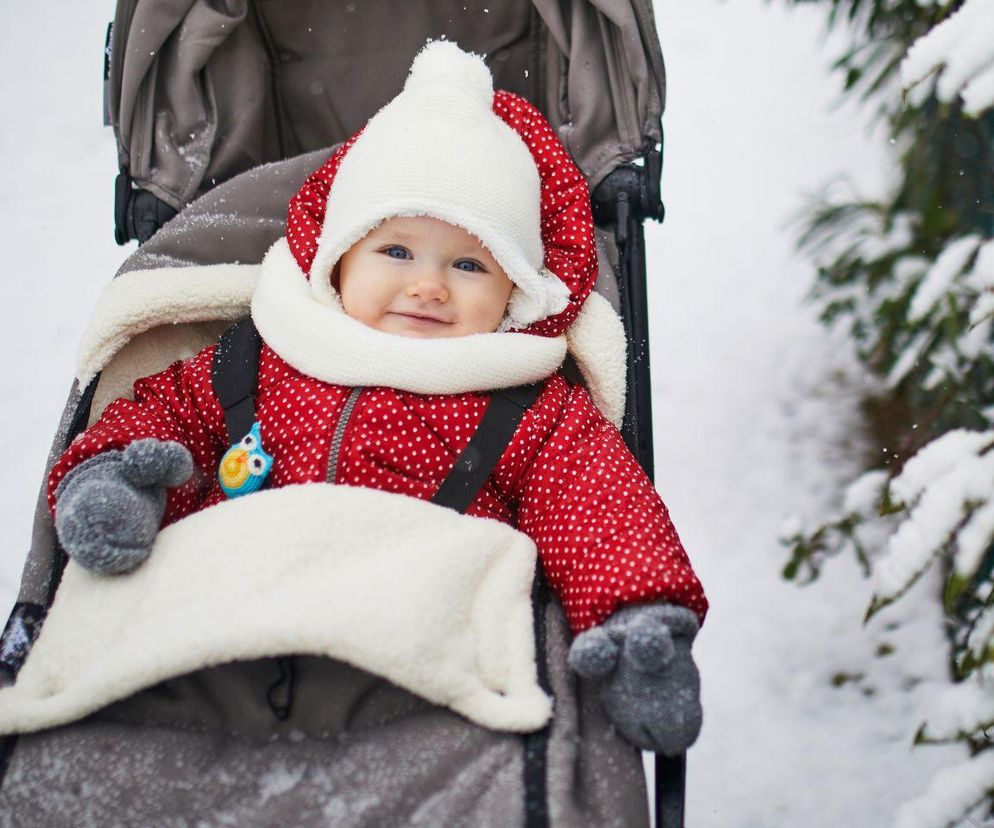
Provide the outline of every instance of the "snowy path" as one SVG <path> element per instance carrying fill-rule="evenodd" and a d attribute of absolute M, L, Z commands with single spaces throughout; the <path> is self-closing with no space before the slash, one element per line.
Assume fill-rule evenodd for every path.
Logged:
<path fill-rule="evenodd" d="M 656 7 L 670 82 L 664 191 L 669 211 L 666 224 L 649 230 L 657 460 L 657 480 L 712 599 L 712 613 L 696 647 L 704 677 L 706 722 L 701 741 L 689 756 L 689 827 L 885 826 L 896 806 L 957 752 L 929 748 L 911 752 L 908 739 L 918 723 L 912 702 L 944 668 L 937 619 L 925 595 L 914 606 L 915 622 L 888 631 L 889 615 L 865 630 L 859 624 L 870 590 L 853 566 L 839 561 L 818 584 L 802 589 L 779 580 L 784 553 L 775 540 L 782 519 L 789 512 L 817 514 L 856 461 L 854 378 L 842 347 L 827 340 L 800 301 L 811 280 L 810 268 L 793 256 L 786 220 L 798 207 L 801 193 L 814 190 L 834 171 L 845 169 L 862 180 L 879 181 L 885 162 L 851 111 L 828 113 L 837 85 L 824 74 L 834 50 L 820 50 L 822 9 L 784 10 L 774 3 L 661 0 Z M 5 197 L 0 205 L 8 317 L 0 332 L 0 350 L 9 357 L 0 381 L 0 421 L 3 425 L 0 515 L 7 543 L 0 555 L 0 603 L 4 612 L 13 600 L 45 454 L 68 388 L 74 347 L 98 292 L 124 255 L 112 242 L 113 141 L 100 126 L 100 48 L 114 2 L 23 4 L 0 0 L 8 24 L 0 38 L 0 97 L 20 127 L 0 132 Z M 883 642 L 898 648 L 891 656 L 874 655 Z M 832 677 L 863 674 L 834 688 Z M 910 687 L 908 694 L 891 696 L 891 687 Z"/>

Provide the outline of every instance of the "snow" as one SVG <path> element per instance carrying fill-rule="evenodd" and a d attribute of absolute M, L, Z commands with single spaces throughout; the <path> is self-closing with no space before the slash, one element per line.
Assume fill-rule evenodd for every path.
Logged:
<path fill-rule="evenodd" d="M 971 276 L 972 281 L 976 286 L 978 290 L 983 288 L 990 289 L 994 288 L 994 239 L 982 245 L 978 252 L 976 261 Z"/>
<path fill-rule="evenodd" d="M 913 237 L 913 230 L 911 226 L 911 217 L 905 213 L 899 213 L 892 218 L 893 223 L 889 230 L 882 233 L 878 225 L 882 223 L 881 218 L 876 216 L 866 218 L 867 223 L 866 234 L 860 241 L 858 246 L 854 252 L 865 260 L 875 260 L 883 258 L 890 254 L 907 249 Z M 914 268 L 909 268 L 905 273 L 909 274 L 914 272 Z"/>
<path fill-rule="evenodd" d="M 277 797 L 290 791 L 300 783 L 307 769 L 306 764 L 301 764 L 293 768 L 288 768 L 282 763 L 277 763 L 259 778 L 259 794 L 260 802 L 264 803 L 273 797 Z"/>
<path fill-rule="evenodd" d="M 994 777 L 994 751 L 989 751 L 974 759 L 959 763 L 942 771 L 931 784 L 925 794 L 906 803 L 901 807 L 894 828 L 950 828 L 961 823 L 950 815 L 964 815 L 991 789 L 991 781 Z M 981 823 L 972 821 L 968 824 L 979 827 Z M 985 820 L 984 826 L 989 825 Z"/>
<path fill-rule="evenodd" d="M 891 490 L 893 496 L 906 503 L 913 501 L 930 485 L 943 476 L 956 469 L 959 464 L 966 461 L 991 442 L 993 435 L 985 432 L 957 429 L 948 432 L 921 449 L 907 463 L 899 476 L 892 481 Z"/>
<path fill-rule="evenodd" d="M 972 575 L 980 564 L 982 557 L 989 547 L 994 536 L 994 499 L 991 499 L 974 511 L 964 526 L 957 534 L 957 548 L 954 560 L 955 571 L 962 576 Z"/>
<path fill-rule="evenodd" d="M 926 329 L 917 333 L 911 343 L 905 346 L 886 377 L 885 383 L 888 388 L 894 388 L 916 367 L 934 336 L 931 330 Z"/>
<path fill-rule="evenodd" d="M 994 443 L 994 432 L 977 432 L 956 429 L 932 441 L 909 460 L 901 474 L 891 482 L 892 496 L 910 509 L 910 514 L 889 540 L 885 557 L 878 563 L 875 571 L 878 594 L 884 598 L 897 597 L 930 564 L 943 546 L 956 536 L 967 515 L 969 504 L 983 503 L 994 489 L 994 452 L 977 453 Z M 963 565 L 968 558 L 978 559 L 992 539 L 989 533 L 984 541 L 976 536 L 983 527 L 985 519 L 982 515 L 980 521 L 972 527 L 964 557 L 958 564 Z"/>
<path fill-rule="evenodd" d="M 902 84 L 907 88 L 919 84 L 935 71 L 940 69 L 936 90 L 939 100 L 950 101 L 958 95 L 962 96 L 966 114 L 976 116 L 994 104 L 994 48 L 990 34 L 994 29 L 994 2 L 990 0 L 967 0 L 961 8 L 913 44 L 901 65 Z"/>
<path fill-rule="evenodd" d="M 994 681 L 994 672 L 989 670 L 979 671 L 969 680 L 950 687 L 939 696 L 933 708 L 928 711 L 928 721 L 923 733 L 926 739 L 951 739 L 960 734 L 970 734 L 981 725 L 994 723 L 994 697 L 991 693 L 990 681 Z"/>
<path fill-rule="evenodd" d="M 887 826 L 902 803 L 924 790 L 936 772 L 965 756 L 961 747 L 910 747 L 923 710 L 946 684 L 946 652 L 933 577 L 927 575 L 905 599 L 862 626 L 873 585 L 850 558 L 833 561 L 816 583 L 802 589 L 779 578 L 788 553 L 776 540 L 786 514 L 818 516 L 837 509 L 840 492 L 859 472 L 864 451 L 882 452 L 862 435 L 858 400 L 867 383 L 845 337 L 827 335 L 804 300 L 813 282 L 813 268 L 791 250 L 798 211 L 834 174 L 846 174 L 868 192 L 882 185 L 894 165 L 881 135 L 867 132 L 872 113 L 835 105 L 841 84 L 827 69 L 844 44 L 838 38 L 826 47 L 821 3 L 786 10 L 780 3 L 659 0 L 655 4 L 669 81 L 664 176 L 667 222 L 648 228 L 657 481 L 709 593 L 713 608 L 695 646 L 703 677 L 705 726 L 688 759 L 688 826 L 708 828 Z M 7 24 L 0 35 L 0 87 L 7 110 L 18 114 L 18 128 L 0 131 L 6 197 L 0 206 L 10 317 L 0 329 L 0 346 L 8 357 L 0 382 L 0 419 L 4 424 L 0 513 L 8 540 L 0 559 L 0 595 L 8 607 L 13 602 L 45 457 L 68 389 L 75 345 L 98 293 L 127 253 L 112 241 L 112 186 L 117 164 L 111 134 L 101 127 L 100 57 L 112 0 L 26 4 L 3 0 Z"/>
<path fill-rule="evenodd" d="M 978 361 L 985 352 L 989 352 L 991 338 L 992 320 L 989 316 L 973 323 L 957 341 L 957 347 L 963 360 L 973 363 Z"/>
<path fill-rule="evenodd" d="M 847 487 L 843 503 L 843 512 L 846 516 L 850 514 L 873 515 L 879 508 L 882 493 L 888 478 L 888 473 L 884 470 L 877 469 L 865 473 Z"/>
<path fill-rule="evenodd" d="M 989 606 L 977 618 L 967 639 L 967 649 L 976 658 L 980 659 L 989 648 L 989 643 L 994 637 L 994 606 Z M 991 678 L 988 674 L 985 682 L 989 693 L 993 688 Z"/>
<path fill-rule="evenodd" d="M 979 236 L 965 236 L 947 245 L 923 278 L 913 297 L 908 315 L 909 322 L 916 322 L 925 317 L 944 296 L 957 276 L 963 271 L 968 261 L 976 252 L 982 240 Z"/>
<path fill-rule="evenodd" d="M 970 324 L 976 326 L 982 320 L 988 319 L 994 316 L 994 241 L 988 241 L 979 248 L 973 268 L 964 278 L 965 284 L 978 295 L 970 314 Z"/>
<path fill-rule="evenodd" d="M 935 485 L 928 488 L 910 514 L 890 540 L 885 557 L 876 565 L 876 580 L 881 597 L 893 597 L 903 592 L 907 586 L 932 560 L 952 537 L 965 516 L 967 503 L 985 498 L 994 487 L 994 454 L 981 458 L 965 458 L 959 467 L 936 480 Z"/>
<path fill-rule="evenodd" d="M 13 660 L 17 660 L 21 658 L 30 642 L 30 633 L 25 624 L 24 619 L 18 616 L 14 620 L 7 632 L 0 648 L 0 656 L 8 663 Z"/>

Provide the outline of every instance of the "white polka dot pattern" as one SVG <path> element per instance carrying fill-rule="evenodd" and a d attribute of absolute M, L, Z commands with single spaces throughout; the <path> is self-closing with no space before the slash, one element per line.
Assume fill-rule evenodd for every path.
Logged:
<path fill-rule="evenodd" d="M 470 506 L 468 514 L 515 524 L 536 542 L 544 569 L 576 633 L 602 621 L 619 605 L 660 599 L 687 606 L 704 618 L 707 603 L 663 503 L 611 424 L 597 411 L 587 392 L 554 374 L 521 424 L 487 485 Z M 479 425 L 489 396 L 483 394 L 423 395 L 377 387 L 362 390 L 343 437 L 335 482 L 430 499 Z M 98 422 L 77 438 L 54 467 L 49 482 L 50 505 L 54 508 L 54 490 L 66 473 L 85 459 L 145 437 L 179 441 L 191 450 L 198 470 L 189 483 L 170 491 L 164 524 L 225 499 L 216 477 L 217 464 L 227 445 L 224 417 L 211 388 L 212 346 L 189 360 L 135 383 L 135 400 L 117 400 L 109 405 Z M 257 407 L 265 447 L 274 457 L 270 487 L 325 480 L 333 433 L 350 389 L 316 380 L 293 369 L 267 346 L 262 350 Z"/>

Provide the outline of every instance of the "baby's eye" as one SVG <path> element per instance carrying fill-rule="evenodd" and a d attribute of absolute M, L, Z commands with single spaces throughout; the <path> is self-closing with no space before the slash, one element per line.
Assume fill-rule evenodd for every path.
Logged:
<path fill-rule="evenodd" d="M 486 270 L 482 264 L 472 259 L 461 259 L 454 262 L 454 267 L 459 270 L 466 272 L 486 272 Z"/>
<path fill-rule="evenodd" d="M 263 473 L 265 465 L 263 458 L 257 455 L 254 455 L 249 460 L 249 472 L 257 476 Z"/>
<path fill-rule="evenodd" d="M 398 245 L 391 245 L 381 250 L 382 253 L 392 258 L 402 260 L 412 258 L 409 250 L 402 246 Z"/>
<path fill-rule="evenodd" d="M 246 435 L 241 441 L 241 446 L 245 449 L 249 451 L 253 450 L 257 447 L 257 443 L 254 437 L 250 435 Z"/>

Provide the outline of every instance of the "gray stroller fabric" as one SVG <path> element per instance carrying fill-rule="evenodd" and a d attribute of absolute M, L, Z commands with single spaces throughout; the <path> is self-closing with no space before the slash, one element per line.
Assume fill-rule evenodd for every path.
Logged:
<path fill-rule="evenodd" d="M 566 668 L 568 630 L 559 605 L 551 604 L 545 620 L 550 685 L 555 698 L 555 715 L 549 731 L 544 776 L 537 784 L 526 774 L 528 737 L 486 730 L 443 708 L 436 707 L 379 678 L 336 661 L 303 656 L 224 665 L 167 681 L 70 725 L 20 737 L 0 793 L 0 825 L 75 828 L 82 826 L 343 826 L 525 826 L 525 801 L 531 790 L 545 790 L 549 826 L 645 826 L 648 817 L 640 754 L 621 741 L 604 717 L 596 698 Z"/>
<path fill-rule="evenodd" d="M 119 162 L 137 184 L 178 210 L 217 184 L 259 164 L 279 160 L 345 140 L 401 89 L 410 61 L 427 38 L 445 37 L 486 56 L 497 86 L 523 95 L 544 111 L 593 187 L 616 166 L 638 157 L 661 140 L 660 121 L 664 92 L 663 66 L 649 0 L 434 0 L 430 3 L 352 2 L 257 0 L 119 0 L 108 90 L 108 115 L 118 138 Z"/>
<path fill-rule="evenodd" d="M 419 698 L 381 678 L 338 661 L 306 656 L 232 663 L 173 678 L 68 725 L 18 737 L 0 789 L 0 826 L 152 826 L 234 825 L 239 826 L 526 825 L 525 801 L 545 806 L 551 826 L 635 826 L 648 824 L 647 801 L 640 754 L 624 742 L 603 715 L 594 688 L 581 685 L 565 665 L 570 637 L 560 606 L 553 600 L 545 615 L 540 660 L 546 662 L 555 711 L 546 739 L 492 731 Z M 121 272 L 144 271 L 142 278 L 155 279 L 155 268 L 258 261 L 284 230 L 286 204 L 307 176 L 329 156 L 328 148 L 248 172 L 212 191 L 173 220 L 125 262 Z M 125 393 L 135 374 L 121 369 L 126 351 L 145 341 L 154 363 L 140 362 L 145 373 L 195 352 L 218 336 L 228 322 L 165 325 L 138 335 L 104 371 L 96 388 L 90 419 L 95 419 L 108 401 Z M 43 604 L 58 581 L 57 550 L 43 496 L 19 600 Z M 62 452 L 80 393 L 74 389 L 52 451 L 52 460 Z"/>

